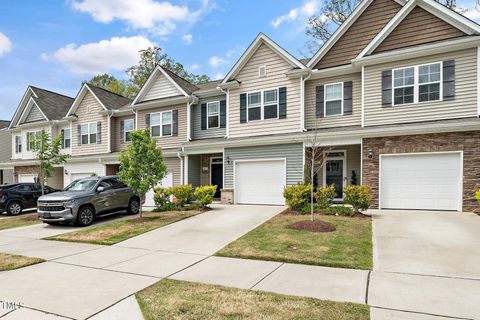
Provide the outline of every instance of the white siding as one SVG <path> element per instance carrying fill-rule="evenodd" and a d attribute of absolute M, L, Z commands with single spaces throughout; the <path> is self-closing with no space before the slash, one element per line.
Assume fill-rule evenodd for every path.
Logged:
<path fill-rule="evenodd" d="M 24 122 L 26 123 L 39 121 L 46 120 L 39 108 L 35 105 L 34 104 L 26 117 Z"/>
<path fill-rule="evenodd" d="M 11 133 L 12 149 L 11 147 L 12 153 L 12 159 L 35 159 L 35 154 L 31 150 L 27 152 L 27 142 L 28 144 L 27 136 L 27 132 L 41 131 L 44 130 L 47 132 L 52 133 L 52 128 L 45 124 L 36 127 L 25 129 L 18 131 L 14 131 Z M 15 136 L 17 136 L 20 135 L 22 140 L 22 153 L 15 153 Z M 54 131 L 52 135 L 55 135 Z"/>
<path fill-rule="evenodd" d="M 425 121 L 471 117 L 477 116 L 477 75 L 476 48 L 466 50 L 389 63 L 365 67 L 365 126 L 406 123 Z M 399 106 L 395 106 L 388 108 L 382 108 L 382 90 L 381 77 L 382 71 L 390 69 L 440 61 L 450 60 L 455 59 L 456 69 L 456 95 L 454 100 L 434 102 L 428 102 Z"/>
<path fill-rule="evenodd" d="M 140 101 L 145 101 L 163 98 L 182 95 L 182 93 L 177 89 L 175 85 L 170 82 L 163 74 L 159 74 L 155 80 L 152 84 L 150 88 L 146 88 L 146 92 L 143 93 L 143 96 Z"/>

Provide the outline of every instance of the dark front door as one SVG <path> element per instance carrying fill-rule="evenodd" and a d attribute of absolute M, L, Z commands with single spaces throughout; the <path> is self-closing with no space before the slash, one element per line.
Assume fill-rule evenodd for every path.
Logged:
<path fill-rule="evenodd" d="M 217 189 L 214 197 L 216 198 L 220 198 L 221 194 L 221 190 L 223 187 L 223 159 L 212 159 L 211 166 L 211 184 L 217 186 Z"/>
<path fill-rule="evenodd" d="M 336 189 L 336 199 L 342 199 L 343 197 L 344 167 L 343 169 L 344 163 L 344 159 L 333 159 L 326 161 L 326 169 L 325 167 L 326 176 L 325 178 L 327 186 L 333 184 L 335 185 Z"/>

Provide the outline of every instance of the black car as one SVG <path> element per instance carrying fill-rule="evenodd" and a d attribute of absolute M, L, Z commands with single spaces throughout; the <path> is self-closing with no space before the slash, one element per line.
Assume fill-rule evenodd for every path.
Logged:
<path fill-rule="evenodd" d="M 0 213 L 5 212 L 11 215 L 16 215 L 21 214 L 24 209 L 31 209 L 37 207 L 37 200 L 42 194 L 41 185 L 36 183 L 17 183 L 15 184 L 4 185 L 0 186 Z M 45 194 L 56 192 L 57 190 L 48 186 L 44 187 Z"/>

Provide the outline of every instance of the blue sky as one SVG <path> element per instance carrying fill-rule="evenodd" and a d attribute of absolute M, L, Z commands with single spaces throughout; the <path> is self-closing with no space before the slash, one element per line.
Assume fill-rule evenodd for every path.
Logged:
<path fill-rule="evenodd" d="M 28 85 L 30 84 L 75 97 L 82 81 L 98 73 L 107 72 L 122 77 L 126 68 L 136 62 L 138 50 L 152 44 L 162 47 L 171 57 L 180 62 L 191 72 L 208 74 L 213 79 L 224 75 L 259 32 L 265 33 L 297 57 L 307 40 L 304 31 L 309 16 L 318 12 L 321 6 L 321 0 L 266 0 L 258 1 L 218 0 L 192 0 L 188 1 L 160 0 L 46 0 L 0 1 L 0 119 L 10 119 Z M 472 18 L 478 19 L 480 15 L 473 11 L 474 0 L 462 0 L 459 4 L 470 8 Z"/>

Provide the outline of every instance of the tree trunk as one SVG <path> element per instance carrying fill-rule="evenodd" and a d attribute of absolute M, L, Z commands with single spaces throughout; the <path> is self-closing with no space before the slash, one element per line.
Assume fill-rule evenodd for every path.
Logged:
<path fill-rule="evenodd" d="M 310 180 L 311 188 L 310 202 L 311 212 L 311 221 L 315 220 L 314 219 L 314 200 L 313 202 L 314 196 L 314 161 L 315 161 L 313 152 L 312 150 L 311 168 L 311 182 Z"/>

